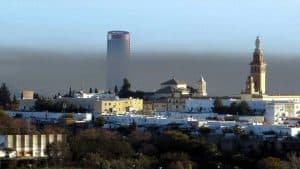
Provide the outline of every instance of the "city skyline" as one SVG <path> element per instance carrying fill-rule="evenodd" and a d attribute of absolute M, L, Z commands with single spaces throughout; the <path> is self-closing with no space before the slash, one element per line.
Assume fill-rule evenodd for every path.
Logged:
<path fill-rule="evenodd" d="M 269 0 L 265 1 L 252 1 L 241 3 L 235 0 L 211 1 L 180 1 L 148 2 L 144 3 L 134 0 L 119 3 L 98 1 L 89 2 L 59 1 L 47 1 L 39 2 L 31 0 L 24 2 L 18 1 L 0 2 L 0 22 L 4 23 L 0 29 L 3 39 L 0 43 L 0 48 L 15 50 L 22 50 L 66 53 L 73 57 L 81 57 L 73 54 L 75 53 L 96 53 L 100 55 L 106 52 L 106 32 L 110 30 L 126 30 L 132 33 L 132 53 L 155 52 L 175 52 L 199 54 L 208 53 L 233 53 L 244 54 L 252 50 L 251 46 L 253 37 L 259 35 L 264 41 L 265 54 L 276 54 L 280 57 L 294 57 L 300 54 L 298 49 L 299 39 L 296 35 L 300 24 L 298 10 L 299 2 L 295 0 L 273 3 Z M 5 57 L 0 51 L 1 57 Z"/>
<path fill-rule="evenodd" d="M 299 37 L 300 25 L 299 0 L 288 0 L 277 2 L 270 0 L 255 0 L 243 2 L 239 0 L 166 0 L 142 1 L 138 0 L 116 1 L 95 0 L 91 1 L 73 0 L 13 0 L 0 2 L 0 155 L 0 168 L 83 169 L 203 169 L 296 169 L 300 162 L 300 118 L 300 79 L 298 75 L 300 62 Z"/>

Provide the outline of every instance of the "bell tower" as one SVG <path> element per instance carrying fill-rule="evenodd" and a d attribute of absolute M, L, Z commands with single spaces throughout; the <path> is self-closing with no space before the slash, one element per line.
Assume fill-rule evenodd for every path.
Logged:
<path fill-rule="evenodd" d="M 197 95 L 200 97 L 207 96 L 207 89 L 206 82 L 203 77 L 202 75 L 201 78 L 198 82 Z"/>
<path fill-rule="evenodd" d="M 256 48 L 253 54 L 253 59 L 251 63 L 250 64 L 250 75 L 253 79 L 254 87 L 254 91 L 262 95 L 266 93 L 266 64 L 264 58 L 262 49 L 260 47 L 260 41 L 259 37 L 257 37 L 255 43 Z M 249 86 L 251 86 L 250 83 Z"/>

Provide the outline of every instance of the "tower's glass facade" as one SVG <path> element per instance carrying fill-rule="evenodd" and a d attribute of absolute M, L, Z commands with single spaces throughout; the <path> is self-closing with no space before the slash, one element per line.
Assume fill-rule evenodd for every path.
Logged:
<path fill-rule="evenodd" d="M 107 66 L 106 72 L 107 70 L 106 77 L 106 85 L 107 89 L 113 91 L 113 90 L 116 85 L 120 89 L 121 86 L 124 78 L 128 78 L 128 69 L 130 53 L 130 36 L 129 32 L 123 31 L 109 31 L 107 37 L 107 62 L 106 66 Z"/>

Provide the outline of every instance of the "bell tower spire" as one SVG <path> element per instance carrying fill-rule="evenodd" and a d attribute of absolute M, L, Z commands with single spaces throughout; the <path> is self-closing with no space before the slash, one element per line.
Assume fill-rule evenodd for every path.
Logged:
<path fill-rule="evenodd" d="M 256 49 L 260 49 L 260 39 L 258 35 L 255 42 Z"/>
<path fill-rule="evenodd" d="M 253 53 L 253 58 L 250 64 L 250 74 L 247 79 L 246 84 L 246 88 L 244 92 L 241 92 L 247 94 L 264 95 L 266 92 L 266 64 L 264 58 L 263 52 L 261 48 L 261 41 L 259 37 L 257 35 L 255 42 L 255 49 Z"/>
<path fill-rule="evenodd" d="M 264 58 L 263 52 L 260 45 L 261 45 L 261 41 L 258 35 L 255 41 L 255 47 L 256 47 L 253 54 L 253 59 L 251 63 L 250 64 L 250 75 L 253 79 L 254 87 L 254 91 L 257 93 L 261 94 L 265 94 L 266 90 L 266 64 Z M 251 86 L 250 83 L 249 86 Z"/>

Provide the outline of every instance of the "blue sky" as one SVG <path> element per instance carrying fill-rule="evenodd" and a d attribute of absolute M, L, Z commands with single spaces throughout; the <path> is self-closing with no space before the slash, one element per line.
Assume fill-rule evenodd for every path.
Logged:
<path fill-rule="evenodd" d="M 204 53 L 211 52 L 248 53 L 253 51 L 255 36 L 260 35 L 265 53 L 280 54 L 300 54 L 300 18 L 300 0 L 286 0 L 282 1 L 266 0 L 252 0 L 248 1 L 234 0 L 154 0 L 150 1 L 136 0 L 23 0 L 1 0 L 0 5 L 0 47 L 24 48 L 62 52 L 97 52 L 102 53 L 106 51 L 106 33 L 110 30 L 126 30 L 131 32 L 131 46 L 133 52 L 147 52 L 151 51 L 162 52 L 181 52 Z"/>

